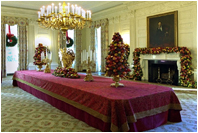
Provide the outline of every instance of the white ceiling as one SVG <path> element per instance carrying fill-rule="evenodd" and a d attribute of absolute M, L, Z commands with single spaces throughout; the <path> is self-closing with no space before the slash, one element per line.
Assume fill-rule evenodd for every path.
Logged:
<path fill-rule="evenodd" d="M 112 8 L 125 4 L 127 4 L 127 1 L 66 1 L 66 3 L 76 4 L 86 10 L 91 10 L 93 14 L 108 9 Z M 58 6 L 58 4 L 64 2 L 62 1 L 1 1 L 1 6 L 8 7 L 21 8 L 34 10 L 38 11 L 43 5 L 46 6 L 51 4 L 52 3 L 53 3 Z"/>

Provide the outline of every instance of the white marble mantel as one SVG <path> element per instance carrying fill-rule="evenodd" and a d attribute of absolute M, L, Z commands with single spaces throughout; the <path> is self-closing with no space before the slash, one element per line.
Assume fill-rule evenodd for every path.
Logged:
<path fill-rule="evenodd" d="M 177 61 L 177 67 L 178 73 L 178 77 L 180 77 L 180 71 L 181 67 L 180 60 L 180 53 L 162 53 L 160 54 L 155 55 L 149 54 L 143 54 L 145 55 L 141 54 L 140 57 L 140 63 L 143 73 L 142 81 L 143 80 L 147 80 L 148 82 L 148 60 L 162 60 L 173 61 Z"/>

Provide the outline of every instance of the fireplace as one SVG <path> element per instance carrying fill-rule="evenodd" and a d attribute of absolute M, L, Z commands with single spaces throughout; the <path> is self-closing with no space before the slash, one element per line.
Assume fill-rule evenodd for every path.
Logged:
<path fill-rule="evenodd" d="M 181 67 L 180 60 L 180 53 L 162 53 L 160 54 L 155 55 L 149 54 L 141 54 L 140 57 L 140 65 L 142 69 L 143 75 L 142 80 L 145 81 L 143 80 L 148 81 L 150 81 L 149 72 L 149 61 L 159 62 L 158 63 L 159 67 L 162 66 L 166 66 L 167 64 L 168 63 L 172 63 L 171 62 L 172 61 L 174 61 L 174 64 L 177 64 L 173 67 L 176 67 L 177 71 L 176 70 L 177 78 L 173 80 L 178 80 L 177 82 L 178 84 L 179 80 Z M 158 72 L 158 68 L 157 66 L 153 64 L 153 67 L 155 67 L 154 71 Z M 164 64 L 162 64 L 163 62 L 164 60 L 166 63 Z M 167 71 L 165 72 L 162 71 L 163 73 L 167 73 Z M 168 62 L 165 61 L 170 61 L 170 62 Z M 171 68 L 170 71 L 172 70 Z"/>
<path fill-rule="evenodd" d="M 167 84 L 178 85 L 178 74 L 177 65 L 177 61 L 161 60 L 148 60 L 148 80 L 149 82 L 162 83 Z"/>

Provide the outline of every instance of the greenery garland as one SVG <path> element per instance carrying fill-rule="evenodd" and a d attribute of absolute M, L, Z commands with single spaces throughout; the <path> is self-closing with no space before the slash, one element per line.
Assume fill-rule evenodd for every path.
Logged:
<path fill-rule="evenodd" d="M 67 48 L 71 47 L 71 45 L 72 47 L 74 43 L 73 39 L 69 38 L 69 44 L 67 44 Z"/>
<path fill-rule="evenodd" d="M 136 48 L 133 53 L 134 69 L 133 74 L 128 78 L 138 80 L 143 76 L 142 70 L 140 64 L 140 54 L 153 54 L 168 53 L 172 53 L 176 52 L 177 54 L 179 51 L 180 55 L 181 68 L 180 75 L 180 85 L 186 87 L 198 88 L 197 87 L 197 82 L 192 80 L 191 81 L 192 69 L 192 58 L 191 53 L 188 48 L 184 47 L 169 47 L 163 48 L 160 47 L 156 48 Z"/>
<path fill-rule="evenodd" d="M 6 34 L 6 46 L 9 47 L 13 47 L 17 44 L 17 40 L 16 36 L 13 36 L 9 39 L 11 40 L 13 41 L 11 42 L 8 41 L 9 38 L 8 37 Z"/>

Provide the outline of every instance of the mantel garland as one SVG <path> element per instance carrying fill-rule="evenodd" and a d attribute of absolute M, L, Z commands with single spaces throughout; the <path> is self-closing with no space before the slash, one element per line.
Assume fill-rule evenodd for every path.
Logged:
<path fill-rule="evenodd" d="M 191 53 L 189 49 L 185 47 L 169 47 L 161 48 L 163 47 L 159 47 L 155 48 L 136 48 L 133 53 L 134 69 L 133 73 L 129 78 L 131 79 L 140 80 L 143 75 L 142 69 L 140 65 L 140 54 L 153 54 L 170 53 L 178 53 L 179 51 L 180 55 L 181 70 L 180 73 L 180 85 L 186 87 L 198 88 L 197 87 L 197 82 L 192 80 L 190 76 L 192 75 L 192 58 Z"/>

